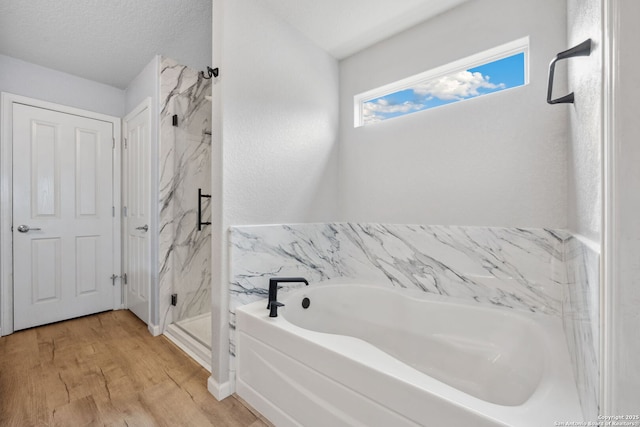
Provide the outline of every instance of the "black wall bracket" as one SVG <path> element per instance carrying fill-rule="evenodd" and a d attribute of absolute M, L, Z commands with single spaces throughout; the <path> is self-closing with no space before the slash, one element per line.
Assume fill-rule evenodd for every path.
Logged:
<path fill-rule="evenodd" d="M 547 103 L 551 104 L 570 103 L 574 103 L 574 93 L 572 92 L 567 95 L 551 100 L 553 89 L 555 66 L 556 62 L 560 60 L 567 59 L 579 56 L 589 56 L 591 52 L 592 43 L 591 39 L 588 39 L 578 45 L 557 54 L 556 56 L 551 62 L 549 66 L 549 77 L 547 99 Z"/>

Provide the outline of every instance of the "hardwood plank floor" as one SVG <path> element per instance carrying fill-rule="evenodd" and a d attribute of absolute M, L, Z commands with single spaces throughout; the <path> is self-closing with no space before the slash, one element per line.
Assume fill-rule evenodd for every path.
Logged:
<path fill-rule="evenodd" d="M 152 337 L 144 324 L 129 311 L 122 310 L 102 313 L 18 332 L 0 339 L 0 426 L 189 426 L 264 427 L 270 424 L 257 416 L 233 396 L 219 402 L 205 389 L 209 373 L 164 337 Z"/>

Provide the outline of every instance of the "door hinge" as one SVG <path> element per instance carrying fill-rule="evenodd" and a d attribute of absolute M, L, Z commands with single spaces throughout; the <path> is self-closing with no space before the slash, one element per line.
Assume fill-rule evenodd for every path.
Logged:
<path fill-rule="evenodd" d="M 176 306 L 177 304 L 178 295 L 175 293 L 173 294 L 171 294 L 171 301 L 170 301 L 172 306 Z"/>
<path fill-rule="evenodd" d="M 124 148 L 126 149 L 128 148 L 127 139 L 128 138 L 124 138 Z"/>
<path fill-rule="evenodd" d="M 123 209 L 123 216 L 126 217 L 127 217 L 128 211 L 126 206 L 124 206 Z"/>
<path fill-rule="evenodd" d="M 127 275 L 125 272 L 122 277 L 124 285 L 125 283 L 125 286 L 128 282 L 127 279 Z"/>
<path fill-rule="evenodd" d="M 115 206 L 112 206 L 112 217 L 115 217 Z"/>
<path fill-rule="evenodd" d="M 112 140 L 113 144 L 112 145 L 112 149 L 115 149 L 115 145 L 116 141 L 115 142 L 115 137 L 113 137 Z"/>

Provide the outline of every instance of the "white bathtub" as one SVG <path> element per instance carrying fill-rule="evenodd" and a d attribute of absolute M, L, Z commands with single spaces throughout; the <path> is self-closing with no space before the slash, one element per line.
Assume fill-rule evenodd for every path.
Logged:
<path fill-rule="evenodd" d="M 269 318 L 265 300 L 238 308 L 236 312 L 237 346 L 236 388 L 238 394 L 278 426 L 483 426 L 553 426 L 555 422 L 582 420 L 560 318 L 482 306 L 421 294 L 417 296 L 387 288 L 351 285 L 314 285 L 280 295 L 281 306 L 278 318 Z M 300 303 L 307 297 L 311 304 L 305 310 Z"/>

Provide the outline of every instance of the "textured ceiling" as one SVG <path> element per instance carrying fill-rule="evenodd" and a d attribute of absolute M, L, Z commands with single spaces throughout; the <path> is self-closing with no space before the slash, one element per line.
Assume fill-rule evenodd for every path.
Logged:
<path fill-rule="evenodd" d="M 428 19 L 469 0 L 264 0 L 274 11 L 325 50 L 337 58 L 341 59 Z"/>
<path fill-rule="evenodd" d="M 152 58 L 156 54 L 167 56 L 193 68 L 203 70 L 211 63 L 211 46 L 212 42 L 211 19 L 212 0 L 0 0 L 0 54 L 5 55 L 124 89 Z M 265 2 L 281 17 L 335 57 L 341 59 L 468 0 L 258 0 Z"/>
<path fill-rule="evenodd" d="M 155 54 L 162 54 L 197 69 L 204 69 L 211 64 L 211 0 L 0 0 L 0 54 L 5 55 L 124 89 L 152 58 Z"/>

